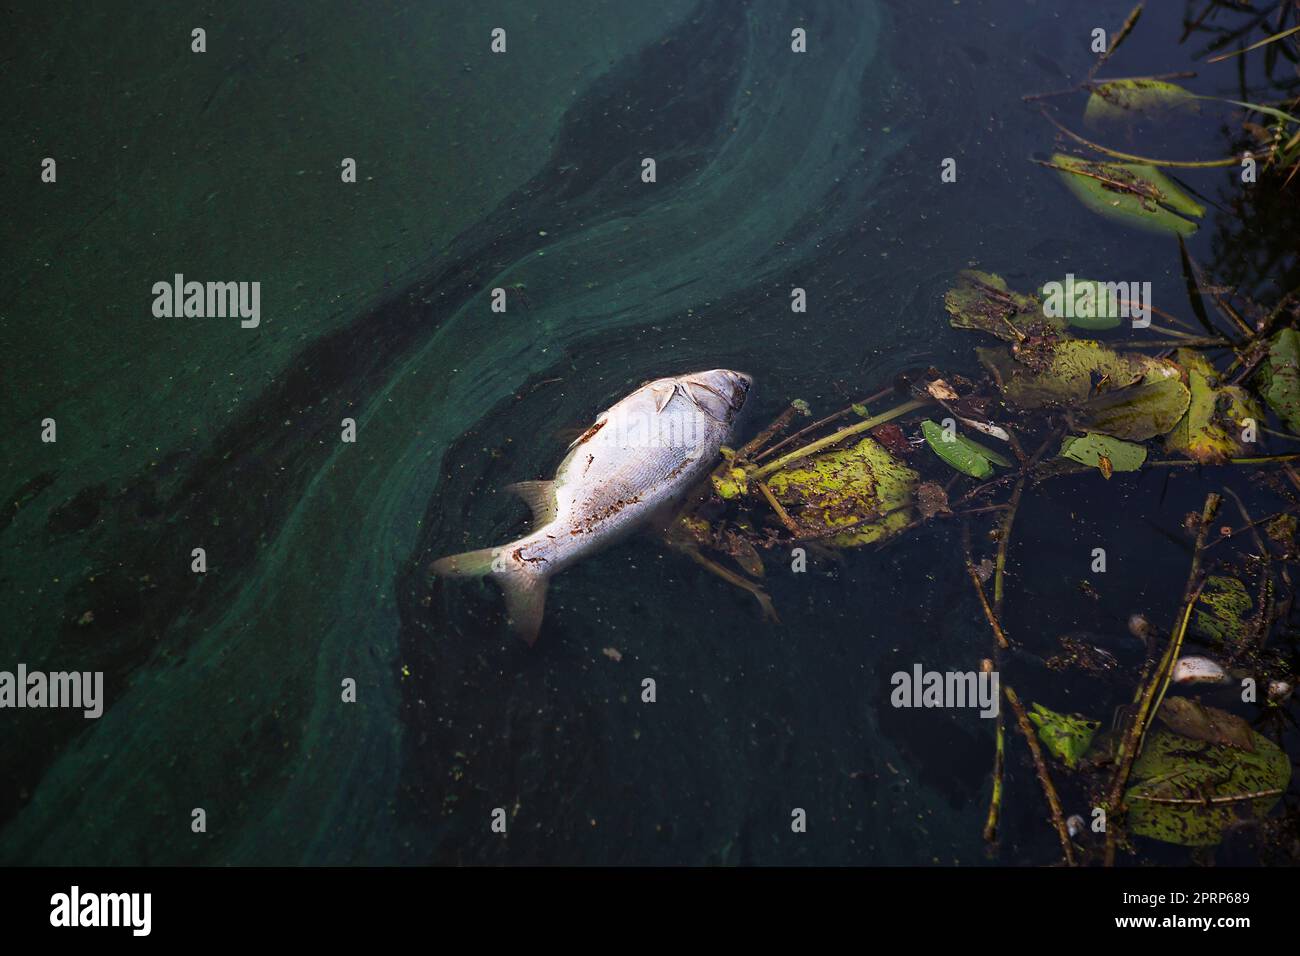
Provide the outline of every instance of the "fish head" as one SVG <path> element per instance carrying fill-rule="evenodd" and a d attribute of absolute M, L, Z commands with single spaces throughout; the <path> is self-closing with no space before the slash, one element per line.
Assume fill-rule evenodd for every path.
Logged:
<path fill-rule="evenodd" d="M 678 380 L 680 388 L 701 411 L 720 423 L 732 425 L 744 408 L 753 382 L 751 375 L 727 369 L 714 369 L 681 376 Z"/>

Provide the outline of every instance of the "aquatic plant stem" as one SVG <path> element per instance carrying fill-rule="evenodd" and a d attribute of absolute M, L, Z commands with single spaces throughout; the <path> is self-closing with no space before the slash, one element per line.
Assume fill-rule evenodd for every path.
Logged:
<path fill-rule="evenodd" d="M 876 416 L 871 417 L 804 446 L 760 468 L 751 476 L 752 480 L 760 481 L 790 464 L 849 438 L 929 404 L 928 400 L 917 400 L 905 402 Z"/>
<path fill-rule="evenodd" d="M 1034 731 L 1019 699 L 1010 685 L 1003 683 L 1003 692 L 1016 715 L 1017 725 L 1031 752 L 1038 778 L 1048 804 L 1053 824 L 1060 839 L 1067 865 L 1076 866 L 1076 861 L 1058 794 L 1051 780 L 1050 774 Z M 969 542 L 969 526 L 964 526 L 964 537 L 967 570 L 975 589 L 988 623 L 993 631 L 999 651 L 1010 647 L 1009 642 L 987 598 L 973 563 Z M 995 759 L 995 771 L 1001 769 L 1002 763 L 1000 749 Z M 1000 783 L 995 779 L 995 791 L 1000 806 L 1001 795 Z M 991 806 L 989 819 L 995 820 Z"/>
<path fill-rule="evenodd" d="M 1001 616 L 1003 603 L 1005 573 L 1010 536 L 1024 488 L 1025 478 L 1021 477 L 1016 484 L 1008 503 L 1008 509 L 1002 522 L 995 565 L 993 608 L 996 615 Z"/>
<path fill-rule="evenodd" d="M 1048 803 L 1053 824 L 1058 834 L 1067 864 L 1072 867 L 1077 865 L 1059 797 L 1050 777 L 1046 762 L 1034 731 L 1019 699 L 1010 685 L 1003 683 L 1003 691 L 1015 714 L 1018 726 L 1028 745 L 1035 765 L 1037 775 Z"/>
<path fill-rule="evenodd" d="M 796 538 L 801 537 L 804 533 L 794 520 L 776 498 L 768 485 L 761 481 L 756 481 L 756 486 L 764 498 L 790 533 Z"/>
<path fill-rule="evenodd" d="M 752 456 L 752 460 L 756 463 L 767 457 L 804 436 L 825 426 L 851 413 L 854 409 L 854 405 L 850 405 L 803 428 L 791 435 Z M 863 407 L 890 394 L 895 390 L 891 387 L 882 390 L 870 396 L 855 404 Z"/>
<path fill-rule="evenodd" d="M 747 458 L 758 452 L 773 438 L 787 428 L 796 415 L 800 414 L 800 406 L 792 403 L 777 418 L 737 452 L 735 458 L 740 459 Z"/>
<path fill-rule="evenodd" d="M 983 834 L 985 841 L 992 844 L 996 840 L 1002 800 L 1005 754 L 1005 723 L 1000 707 L 996 719 L 995 759 L 993 772 L 992 793 Z M 985 658 L 981 663 L 981 672 L 990 673 L 995 669 L 994 660 Z"/>
<path fill-rule="evenodd" d="M 999 649 L 1009 649 L 1010 644 L 987 598 L 975 567 L 968 556 L 967 563 L 967 572 L 973 583 L 987 621 L 993 631 L 997 645 Z"/>
<path fill-rule="evenodd" d="M 1289 462 L 1300 460 L 1300 453 L 1290 453 L 1288 454 L 1243 458 L 1230 458 L 1220 464 L 1235 465 L 1254 465 Z M 1147 467 L 1188 467 L 1193 466 L 1204 467 L 1208 464 L 1199 462 L 1193 459 L 1170 459 L 1146 462 Z"/>
<path fill-rule="evenodd" d="M 1146 0 L 1142 0 L 1132 10 L 1104 52 L 1094 63 L 1088 73 L 1088 80 L 1091 81 L 1097 71 L 1116 51 L 1133 30 L 1141 16 Z"/>
<path fill-rule="evenodd" d="M 1194 548 L 1192 562 L 1184 592 L 1181 611 L 1169 645 L 1141 695 L 1136 712 L 1126 734 L 1121 738 L 1116 759 L 1116 767 L 1107 801 L 1108 819 L 1106 829 L 1105 866 L 1114 866 L 1119 827 L 1115 818 L 1122 812 L 1123 794 L 1134 762 L 1150 725 L 1159 709 L 1172 675 L 1173 668 L 1182 645 L 1193 608 L 1203 586 L 1200 573 L 1202 556 L 1209 527 L 1221 501 L 1220 495 L 1209 493 L 1204 503 Z"/>
<path fill-rule="evenodd" d="M 1133 799 L 1138 801 L 1161 804 L 1207 806 L 1218 805 L 1278 796 L 1284 793 L 1284 789 L 1271 789 L 1247 793 L 1215 797 L 1187 798 L 1158 797 L 1146 795 L 1135 795 Z"/>

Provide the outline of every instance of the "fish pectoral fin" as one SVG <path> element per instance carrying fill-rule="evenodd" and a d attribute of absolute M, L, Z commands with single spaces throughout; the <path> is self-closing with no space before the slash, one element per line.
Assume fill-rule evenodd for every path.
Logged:
<path fill-rule="evenodd" d="M 664 384 L 658 384 L 651 386 L 651 391 L 655 398 L 655 402 L 656 414 L 661 413 L 671 400 L 678 390 L 679 386 L 675 383 L 668 383 Z"/>
<path fill-rule="evenodd" d="M 534 529 L 542 527 L 554 520 L 557 512 L 557 505 L 554 481 L 546 480 L 520 482 L 507 486 L 508 490 L 523 500 L 531 510 L 534 523 Z"/>
<path fill-rule="evenodd" d="M 535 644 L 540 631 L 549 579 L 544 576 L 536 576 L 517 573 L 508 573 L 495 576 L 505 595 L 508 618 L 511 630 L 531 646 Z"/>
<path fill-rule="evenodd" d="M 698 381 L 686 379 L 682 387 L 684 392 L 693 404 L 702 412 L 716 421 L 725 423 L 725 418 L 721 418 L 711 409 L 706 401 L 702 401 L 693 389 L 702 389 L 718 397 L 726 408 L 729 403 L 726 398 L 715 389 L 708 385 Z"/>

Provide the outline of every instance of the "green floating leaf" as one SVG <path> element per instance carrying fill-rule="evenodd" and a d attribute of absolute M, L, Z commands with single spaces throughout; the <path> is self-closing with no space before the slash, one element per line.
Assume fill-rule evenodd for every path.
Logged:
<path fill-rule="evenodd" d="M 944 302 L 952 327 L 981 331 L 1007 341 L 1018 342 L 1038 326 L 1043 332 L 1058 331 L 1066 327 L 1063 319 L 1046 317 L 1037 299 L 1009 290 L 1005 281 L 999 275 L 972 270 L 965 270 L 958 274 L 958 285 L 945 293 Z"/>
<path fill-rule="evenodd" d="M 1244 636 L 1246 623 L 1252 612 L 1253 602 L 1244 584 L 1236 578 L 1219 575 L 1212 575 L 1207 578 L 1194 610 L 1191 626 L 1192 633 L 1210 642 L 1219 643 L 1226 641 L 1237 642 Z"/>
<path fill-rule="evenodd" d="M 1081 410 L 1081 423 L 1091 430 L 1132 441 L 1142 441 L 1170 432 L 1184 416 L 1190 403 L 1190 392 L 1179 376 L 1177 367 L 1167 362 L 1163 367 L 1153 364 L 1138 384 L 1102 392 L 1084 404 Z"/>
<path fill-rule="evenodd" d="M 1076 339 L 1066 339 L 1020 346 L 1014 352 L 985 348 L 977 349 L 977 355 L 998 381 L 1006 401 L 1017 408 L 1030 410 L 1053 406 L 1074 407 L 1088 399 L 1097 383 L 1106 383 L 1107 387 L 1119 388 L 1141 381 L 1153 359 L 1138 355 L 1123 355 L 1095 341 Z"/>
<path fill-rule="evenodd" d="M 1294 329 L 1284 328 L 1271 338 L 1268 354 L 1260 369 L 1261 392 L 1265 401 L 1284 422 L 1293 434 L 1300 434 L 1300 335 Z"/>
<path fill-rule="evenodd" d="M 1210 846 L 1221 842 L 1223 831 L 1237 819 L 1267 816 L 1279 799 L 1278 795 L 1250 798 L 1254 794 L 1287 789 L 1292 771 L 1287 754 L 1266 738 L 1252 731 L 1253 752 L 1160 730 L 1148 736 L 1146 744 L 1132 767 L 1131 778 L 1134 782 L 1124 795 L 1130 830 L 1140 835 L 1183 846 Z"/>
<path fill-rule="evenodd" d="M 1152 166 L 1131 163 L 1093 162 L 1077 157 L 1059 153 L 1052 156 L 1052 164 L 1060 169 L 1065 183 L 1081 202 L 1094 211 L 1125 223 L 1150 230 L 1188 236 L 1197 230 L 1198 224 L 1192 220 L 1201 218 L 1206 210 Z"/>
<path fill-rule="evenodd" d="M 959 434 L 948 434 L 940 425 L 928 420 L 922 423 L 922 434 L 932 450 L 946 463 L 961 473 L 977 478 L 987 478 L 993 474 L 993 464 L 1011 467 L 1011 462 L 1000 454 Z"/>
<path fill-rule="evenodd" d="M 871 438 L 864 438 L 855 445 L 812 456 L 774 474 L 768 480 L 769 489 L 801 527 L 814 534 L 829 532 L 841 525 L 856 525 L 852 529 L 830 537 L 826 543 L 836 547 L 850 547 L 878 540 L 898 531 L 909 523 L 913 494 L 918 475 L 890 455 L 886 449 Z"/>
<path fill-rule="evenodd" d="M 1178 361 L 1187 372 L 1190 392 L 1190 401 L 1187 413 L 1166 438 L 1166 449 L 1206 464 L 1219 464 L 1244 453 L 1245 445 L 1241 438 L 1245 419 L 1256 421 L 1261 417 L 1260 408 L 1248 391 L 1238 386 L 1221 386 L 1215 368 L 1202 356 L 1193 350 L 1181 349 L 1178 353 Z"/>
<path fill-rule="evenodd" d="M 1100 460 L 1104 457 L 1109 461 L 1110 470 L 1117 472 L 1130 472 L 1139 470 L 1145 462 L 1147 455 L 1145 447 L 1109 436 L 1095 433 L 1089 433 L 1082 437 L 1068 437 L 1064 439 L 1059 455 L 1087 466 L 1104 469 Z"/>
<path fill-rule="evenodd" d="M 1181 381 L 1179 367 L 1173 363 L 1134 353 L 1118 353 L 1095 341 L 1071 339 L 1052 342 L 1019 345 L 1012 354 L 999 349 L 977 349 L 978 357 L 997 379 L 1005 402 L 1017 408 L 1032 410 L 1047 407 L 1061 407 L 1079 412 L 1081 424 L 1089 430 L 1132 441 L 1142 441 L 1167 432 L 1175 426 L 1187 410 L 1191 394 Z"/>
<path fill-rule="evenodd" d="M 1084 118 L 1087 125 L 1096 126 L 1135 119 L 1135 113 L 1165 113 L 1181 111 L 1195 112 L 1197 108 L 1197 97 L 1185 88 L 1165 81 L 1144 79 L 1119 79 L 1102 83 L 1093 87 L 1085 108 Z"/>
<path fill-rule="evenodd" d="M 1044 312 L 1053 315 L 1064 315 L 1069 325 L 1088 330 L 1105 330 L 1120 326 L 1125 309 L 1120 304 L 1124 296 L 1118 284 L 1069 277 L 1065 280 L 1046 283 L 1040 291 Z M 1066 299 L 1067 289 L 1072 300 L 1067 304 Z"/>
<path fill-rule="evenodd" d="M 1088 750 L 1094 735 L 1100 727 L 1100 722 L 1088 719 L 1080 715 L 1066 715 L 1055 712 L 1037 703 L 1032 703 L 1028 717 L 1037 727 L 1039 736 L 1049 751 L 1069 767 L 1074 768 L 1078 761 Z"/>

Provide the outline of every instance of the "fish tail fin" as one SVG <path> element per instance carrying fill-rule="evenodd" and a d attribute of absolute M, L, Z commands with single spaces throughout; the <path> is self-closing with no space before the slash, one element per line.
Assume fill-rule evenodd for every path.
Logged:
<path fill-rule="evenodd" d="M 516 565 L 500 559 L 507 552 L 501 546 L 462 553 L 439 559 L 430 568 L 435 575 L 446 577 L 490 577 L 500 586 L 505 596 L 509 622 L 512 630 L 531 646 L 536 642 L 540 630 L 549 580 L 548 576 L 528 573 Z"/>
<path fill-rule="evenodd" d="M 514 573 L 499 573 L 494 576 L 505 594 L 508 617 L 512 630 L 530 646 L 534 645 L 539 635 L 549 581 L 548 577 Z"/>
<path fill-rule="evenodd" d="M 488 548 L 445 557 L 434 562 L 431 569 L 434 574 L 445 577 L 479 577 L 493 574 L 495 570 L 493 564 L 497 556 L 501 552 L 501 548 Z"/>

